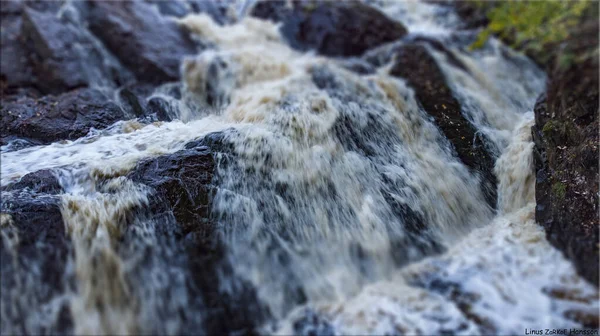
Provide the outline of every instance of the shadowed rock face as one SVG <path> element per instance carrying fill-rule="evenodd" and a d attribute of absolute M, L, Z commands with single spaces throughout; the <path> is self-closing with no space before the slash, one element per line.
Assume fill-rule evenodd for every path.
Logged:
<path fill-rule="evenodd" d="M 2 9 L 0 25 L 0 43 L 2 47 L 0 50 L 0 92 L 3 93 L 10 88 L 29 86 L 34 83 L 33 70 L 28 59 L 28 54 L 21 44 L 20 34 L 22 22 L 20 14 L 21 8 L 11 2 L 3 2 L 1 3 Z"/>
<path fill-rule="evenodd" d="M 38 143 L 45 144 L 64 139 L 75 139 L 87 134 L 91 128 L 101 129 L 111 125 L 115 122 L 126 118 L 125 114 L 122 109 L 112 102 L 98 90 L 90 89 L 81 89 L 57 96 L 48 96 L 38 99 L 27 97 L 20 97 L 13 101 L 3 102 L 0 112 L 2 123 L 0 127 L 0 136 L 2 136 L 2 144 L 15 137 L 26 138 Z"/>
<path fill-rule="evenodd" d="M 165 17 L 160 16 L 148 3 L 130 1 L 116 2 L 95 1 L 90 3 L 86 16 L 90 29 L 105 45 L 116 56 L 133 72 L 138 80 L 156 84 L 169 81 L 176 81 L 179 77 L 179 65 L 183 56 L 196 54 L 196 45 L 182 29 L 173 21 Z"/>
<path fill-rule="evenodd" d="M 315 49 L 318 53 L 328 56 L 359 56 L 367 50 L 398 39 L 406 34 L 406 29 L 399 23 L 392 20 L 374 8 L 358 2 L 312 2 L 308 3 L 294 2 L 289 9 L 283 0 L 260 2 L 253 8 L 252 15 L 259 18 L 282 22 L 281 32 L 293 48 L 304 50 Z"/>
<path fill-rule="evenodd" d="M 535 161 L 536 171 L 536 221 L 545 227 L 548 240 L 563 252 L 566 257 L 572 260 L 578 272 L 589 281 L 597 285 L 599 281 L 599 250 L 598 187 L 599 183 L 598 164 L 598 104 L 599 94 L 597 57 L 592 57 L 579 64 L 575 64 L 566 69 L 557 69 L 551 74 L 546 93 L 539 98 L 534 109 L 536 122 L 532 130 L 536 151 Z M 598 47 L 598 20 L 595 25 L 591 25 L 574 36 L 573 40 L 568 42 L 567 48 L 586 49 L 590 46 Z"/>
<path fill-rule="evenodd" d="M 403 78 L 415 91 L 417 99 L 425 111 L 433 117 L 435 123 L 452 145 L 459 159 L 468 167 L 475 172 L 481 175 L 483 181 L 482 188 L 490 206 L 495 207 L 496 203 L 497 182 L 493 171 L 494 159 L 491 153 L 484 146 L 485 142 L 481 135 L 477 134 L 476 129 L 462 114 L 460 104 L 454 97 L 445 80 L 443 73 L 427 49 L 422 44 L 406 44 L 394 49 L 395 64 L 390 71 L 391 75 Z"/>
<path fill-rule="evenodd" d="M 59 93 L 81 87 L 87 87 L 94 84 L 115 85 L 121 85 L 131 80 L 123 70 L 107 61 L 99 48 L 80 26 L 68 21 L 63 17 L 62 21 L 54 11 L 41 11 L 31 8 L 24 8 L 21 36 L 29 52 L 29 59 L 38 78 L 36 85 L 45 93 Z"/>

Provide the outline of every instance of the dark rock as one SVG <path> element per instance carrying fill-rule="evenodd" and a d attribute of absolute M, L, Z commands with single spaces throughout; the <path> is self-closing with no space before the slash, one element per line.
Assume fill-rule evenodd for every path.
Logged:
<path fill-rule="evenodd" d="M 485 2 L 477 3 L 470 1 L 439 1 L 439 3 L 445 3 L 446 5 L 453 6 L 456 12 L 461 19 L 463 28 L 468 29 L 474 29 L 484 27 L 488 25 L 489 21 L 487 17 L 487 13 L 489 9 L 495 7 L 498 2 L 500 1 L 490 0 Z"/>
<path fill-rule="evenodd" d="M 282 0 L 274 0 L 272 1 L 258 1 L 252 9 L 250 14 L 255 17 L 262 19 L 267 19 L 272 21 L 277 22 L 283 21 L 290 18 L 293 14 L 295 4 L 292 4 Z"/>
<path fill-rule="evenodd" d="M 20 36 L 22 21 L 20 14 L 20 7 L 11 11 L 6 9 L 12 2 L 1 1 L 2 10 L 2 14 L 0 22 L 0 43 L 2 47 L 0 50 L 0 93 L 4 93 L 13 88 L 19 87 L 32 86 L 34 82 L 32 67 L 29 62 L 27 50 L 21 41 Z"/>
<path fill-rule="evenodd" d="M 0 133 L 3 145 L 11 137 L 20 137 L 32 140 L 45 144 L 64 139 L 75 139 L 86 135 L 91 128 L 101 129 L 111 125 L 115 122 L 126 118 L 124 112 L 99 91 L 94 89 L 80 89 L 57 96 L 46 96 L 40 99 L 36 99 L 28 97 L 21 97 L 15 100 L 3 103 L 0 112 L 2 123 L 0 127 Z"/>
<path fill-rule="evenodd" d="M 293 330 L 296 335 L 335 335 L 335 330 L 332 324 L 328 321 L 322 316 L 310 309 L 305 309 L 301 317 L 300 317 L 293 322 Z"/>
<path fill-rule="evenodd" d="M 215 226 L 210 212 L 213 187 L 212 183 L 215 166 L 215 160 L 213 156 L 221 150 L 228 148 L 224 133 L 218 132 L 206 136 L 199 140 L 188 143 L 185 149 L 175 153 L 162 156 L 139 163 L 135 169 L 129 176 L 132 180 L 152 187 L 155 192 L 150 203 L 150 210 L 153 215 L 172 214 L 182 230 L 178 245 L 183 247 L 183 251 L 186 255 L 192 283 L 190 291 L 197 291 L 203 300 L 203 332 L 210 334 L 251 334 L 268 315 L 268 310 L 260 303 L 252 286 L 235 274 L 232 266 L 226 256 L 226 249 Z M 222 290 L 221 282 L 224 277 L 234 289 L 233 292 Z"/>
<path fill-rule="evenodd" d="M 283 22 L 281 32 L 293 48 L 304 50 L 314 49 L 321 54 L 329 56 L 360 56 L 367 50 L 401 38 L 406 34 L 406 29 L 398 22 L 392 20 L 375 8 L 359 2 L 330 2 L 326 1 L 308 2 L 293 2 L 290 7 L 283 1 L 268 1 L 257 3 L 252 11 L 252 15 L 260 18 Z"/>
<path fill-rule="evenodd" d="M 429 292 L 437 293 L 446 299 L 454 303 L 463 316 L 477 325 L 482 334 L 493 334 L 497 333 L 496 327 L 492 321 L 475 311 L 474 306 L 481 298 L 480 294 L 470 292 L 463 287 L 460 283 L 446 277 L 442 269 L 434 272 L 428 272 L 414 276 L 410 276 L 408 280 L 410 285 L 416 287 L 425 289 Z M 455 334 L 461 330 L 453 330 L 448 334 Z"/>
<path fill-rule="evenodd" d="M 153 197 L 155 201 L 151 206 L 156 207 L 156 211 L 172 211 L 177 221 L 183 229 L 184 234 L 194 231 L 208 233 L 210 204 L 209 194 L 212 188 L 211 184 L 214 167 L 214 160 L 212 154 L 206 146 L 198 146 L 193 148 L 185 149 L 169 155 L 162 156 L 139 163 L 135 170 L 129 176 L 133 181 L 142 183 L 153 188 L 157 192 Z"/>
<path fill-rule="evenodd" d="M 2 203 L 2 212 L 11 215 L 14 226 L 18 228 L 19 238 L 19 244 L 26 246 L 33 245 L 38 241 L 54 242 L 56 246 L 61 243 L 65 236 L 64 226 L 62 220 L 62 216 L 60 212 L 60 200 L 58 197 L 25 193 L 14 192 L 11 197 L 7 197 Z"/>
<path fill-rule="evenodd" d="M 139 80 L 155 84 L 178 80 L 180 62 L 184 56 L 196 54 L 196 46 L 192 39 L 172 20 L 162 16 L 147 3 L 135 1 L 112 2 L 100 1 L 92 1 L 87 14 L 87 19 L 91 30 L 105 45 L 116 56 L 132 71 Z"/>
<path fill-rule="evenodd" d="M 128 88 L 123 88 L 119 90 L 118 96 L 121 102 L 121 106 L 128 111 L 128 114 L 139 118 L 140 117 L 144 116 L 144 109 L 140 100 L 138 96 L 133 91 Z"/>
<path fill-rule="evenodd" d="M 4 189 L 11 191 L 24 189 L 37 194 L 41 194 L 39 193 L 54 195 L 61 193 L 63 190 L 56 175 L 51 170 L 45 169 L 36 172 L 30 173 L 24 176 L 17 182 L 1 188 Z"/>
<path fill-rule="evenodd" d="M 200 244 L 188 242 L 186 248 L 190 269 L 195 287 L 199 289 L 203 299 L 203 304 L 205 308 L 202 313 L 204 333 L 211 335 L 230 335 L 234 334 L 257 335 L 257 329 L 269 316 L 269 311 L 258 298 L 254 287 L 234 272 L 231 261 L 226 258 L 225 246 L 213 239 L 211 245 L 204 242 Z M 233 290 L 229 291 L 223 291 L 221 282 L 226 280 Z"/>
<path fill-rule="evenodd" d="M 467 72 L 469 71 L 464 64 L 449 50 L 444 46 L 444 42 L 431 37 L 417 34 L 415 35 L 407 35 L 404 40 L 408 43 L 423 44 L 427 45 L 438 52 L 443 53 L 451 64 Z M 457 45 L 461 43 L 460 41 L 456 41 Z M 460 37 L 456 37 L 457 39 Z"/>
<path fill-rule="evenodd" d="M 153 114 L 156 115 L 157 119 L 161 121 L 172 121 L 174 117 L 174 112 L 169 102 L 165 99 L 161 97 L 153 97 L 148 101 L 147 108 L 147 113 L 151 115 Z"/>
<path fill-rule="evenodd" d="M 124 84 L 132 79 L 117 64 L 113 64 L 107 60 L 107 56 L 86 32 L 82 26 L 69 21 L 66 17 L 59 18 L 57 14 L 52 11 L 41 11 L 31 8 L 25 8 L 22 15 L 23 19 L 21 34 L 24 42 L 30 52 L 29 59 L 37 77 L 36 86 L 46 93 L 60 93 L 80 87 L 87 87 L 93 85 L 119 85 Z"/>
<path fill-rule="evenodd" d="M 545 227 L 548 240 L 571 260 L 580 275 L 597 286 L 599 282 L 599 252 L 598 241 L 600 241 L 598 211 L 599 180 L 598 147 L 599 142 L 598 115 L 599 84 L 597 74 L 599 69 L 597 57 L 591 56 L 582 61 L 577 62 L 566 68 L 557 67 L 550 75 L 547 90 L 538 100 L 535 107 L 535 126 L 531 128 L 535 144 L 536 194 L 536 221 Z M 581 30 L 566 42 L 566 48 L 581 55 L 598 47 L 598 20 L 594 28 Z M 582 41 L 587 41 L 587 47 L 582 45 Z"/>
<path fill-rule="evenodd" d="M 406 44 L 394 49 L 395 64 L 389 73 L 394 76 L 404 78 L 410 86 L 414 89 L 417 99 L 424 109 L 432 118 L 443 134 L 451 143 L 459 159 L 474 172 L 482 176 L 482 188 L 490 207 L 496 207 L 496 178 L 493 172 L 495 158 L 485 147 L 486 140 L 478 133 L 476 129 L 461 113 L 461 106 L 446 83 L 444 75 L 434 59 L 423 45 L 417 44 Z"/>

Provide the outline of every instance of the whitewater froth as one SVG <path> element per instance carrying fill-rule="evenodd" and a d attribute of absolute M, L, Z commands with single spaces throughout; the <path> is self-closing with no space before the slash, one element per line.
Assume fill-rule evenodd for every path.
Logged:
<path fill-rule="evenodd" d="M 381 67 L 365 76 L 346 69 L 344 61 L 292 50 L 280 36 L 277 24 L 248 17 L 222 27 L 203 14 L 184 17 L 178 23 L 215 48 L 182 61 L 182 99 L 170 97 L 165 86 L 153 94 L 169 100 L 174 121 L 156 123 L 120 122 L 103 131 L 92 131 L 86 138 L 2 153 L 2 185 L 6 185 L 33 171 L 50 168 L 58 176 L 65 193 L 60 194 L 62 217 L 74 247 L 69 274 L 76 284 L 56 300 L 71 307 L 75 332 L 100 334 L 183 333 L 186 327 L 202 329 L 203 301 L 192 297 L 186 281 L 191 275 L 177 242 L 160 232 L 159 226 L 177 227 L 173 216 L 154 218 L 147 212 L 153 191 L 126 178 L 139 161 L 184 149 L 185 144 L 213 132 L 222 132 L 223 142 L 231 145 L 231 152 L 215 154 L 215 192 L 210 216 L 224 245 L 226 261 L 234 270 L 218 274 L 219 290 L 234 297 L 239 294 L 238 278 L 249 283 L 272 317 L 260 330 L 285 334 L 298 333 L 293 324 L 308 311 L 321 317 L 335 334 L 442 332 L 449 329 L 461 334 L 521 332 L 528 323 L 573 327 L 579 324 L 565 317 L 566 310 L 589 312 L 598 307 L 597 292 L 578 278 L 569 263 L 545 241 L 542 229 L 533 221 L 534 179 L 532 175 L 531 108 L 535 97 L 543 88 L 544 75 L 526 59 L 506 57 L 497 40 L 482 55 L 450 47 L 451 53 L 465 64 L 467 70 L 456 67 L 443 54 L 430 49 L 469 120 L 491 140 L 488 145 L 497 154 L 498 208 L 491 210 L 481 190 L 481 178 L 461 163 L 436 125 L 420 107 L 411 88 L 403 80 L 389 75 L 390 66 Z M 439 7 L 416 3 L 383 7 L 389 13 L 397 13 L 424 34 L 433 26 L 435 35 L 443 39 L 454 25 L 454 19 L 437 26 Z M 430 282 L 456 285 L 472 299 L 469 310 Z M 570 300 L 550 295 L 560 290 L 579 295 L 583 300 Z M 415 5 L 428 25 L 419 24 L 406 8 Z M 524 82 L 514 69 L 527 69 Z M 2 214 L 2 226 L 11 226 L 10 218 Z M 556 276 L 542 266 L 556 264 Z M 507 311 L 511 311 L 511 323 L 502 323 Z M 490 75 L 485 69 L 492 65 L 499 70 Z M 501 70 L 507 73 L 499 82 L 494 80 Z"/>

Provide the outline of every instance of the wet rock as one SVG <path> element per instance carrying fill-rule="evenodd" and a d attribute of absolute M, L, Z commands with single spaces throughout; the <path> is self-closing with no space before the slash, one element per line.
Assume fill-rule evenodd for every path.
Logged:
<path fill-rule="evenodd" d="M 45 144 L 64 139 L 75 139 L 86 135 L 91 128 L 100 129 L 108 127 L 114 123 L 127 117 L 121 108 L 112 102 L 100 91 L 93 89 L 79 89 L 74 91 L 57 96 L 48 96 L 38 99 L 26 96 L 20 97 L 13 101 L 3 102 L 0 112 L 2 123 L 0 127 L 0 133 L 2 144 L 15 137 L 25 138 L 41 144 Z"/>
<path fill-rule="evenodd" d="M 214 155 L 228 147 L 222 131 L 208 135 L 199 140 L 188 143 L 182 151 L 141 162 L 129 176 L 132 180 L 152 187 L 156 193 L 151 198 L 150 209 L 153 215 L 172 214 L 182 230 L 178 244 L 187 257 L 187 266 L 192 275 L 190 289 L 192 293 L 196 292 L 202 297 L 203 311 L 203 332 L 210 334 L 250 334 L 269 314 L 260 302 L 253 287 L 234 273 L 232 266 L 226 257 L 227 251 L 216 229 L 210 212 L 212 195 L 214 188 L 212 184 L 215 165 Z M 224 291 L 220 284 L 223 278 L 233 287 L 233 291 Z"/>
<path fill-rule="evenodd" d="M 54 195 L 61 193 L 63 190 L 56 175 L 50 169 L 46 169 L 31 173 L 24 176 L 17 182 L 1 188 L 4 190 L 12 191 L 26 189 L 30 192 L 41 194 L 39 193 Z"/>
<path fill-rule="evenodd" d="M 26 246 L 33 245 L 38 241 L 45 241 L 51 243 L 56 246 L 61 244 L 65 236 L 64 226 L 62 222 L 62 216 L 60 212 L 59 199 L 56 197 L 26 193 L 22 193 L 14 192 L 11 197 L 4 194 L 7 200 L 2 202 L 2 212 L 10 215 L 14 225 L 18 230 L 19 244 Z"/>
<path fill-rule="evenodd" d="M 412 34 L 406 36 L 404 40 L 408 43 L 415 44 L 419 44 L 426 45 L 430 47 L 436 51 L 441 53 L 445 55 L 449 63 L 467 72 L 469 71 L 466 67 L 463 62 L 458 59 L 450 50 L 445 47 L 443 42 L 434 38 L 428 36 L 417 34 Z M 456 44 L 464 44 L 464 42 L 460 41 L 459 42 L 460 36 L 454 37 Z"/>
<path fill-rule="evenodd" d="M 325 318 L 314 311 L 310 309 L 306 309 L 301 316 L 293 322 L 293 330 L 296 335 L 335 335 L 335 330 L 332 324 Z"/>
<path fill-rule="evenodd" d="M 211 151 L 205 146 L 200 145 L 195 147 L 182 150 L 172 154 L 157 157 L 140 163 L 130 175 L 132 180 L 152 187 L 156 192 L 151 206 L 156 208 L 154 212 L 171 211 L 183 229 L 184 235 L 193 231 L 209 233 L 208 223 L 210 206 L 210 199 L 209 194 L 213 188 L 211 184 L 214 167 L 214 161 Z"/>
<path fill-rule="evenodd" d="M 465 318 L 473 322 L 479 329 L 482 334 L 491 334 L 498 333 L 494 323 L 474 310 L 474 306 L 481 298 L 480 294 L 470 292 L 463 287 L 459 282 L 446 278 L 440 270 L 433 272 L 426 272 L 422 274 L 415 275 L 411 275 L 408 280 L 410 285 L 416 287 L 425 289 L 430 292 L 436 293 L 444 297 L 455 304 L 459 311 L 463 314 Z M 448 330 L 449 334 L 456 334 L 462 330 Z"/>
<path fill-rule="evenodd" d="M 140 99 L 131 89 L 127 88 L 122 88 L 118 94 L 121 102 L 121 106 L 128 111 L 128 114 L 137 117 L 142 117 L 145 113 L 142 104 L 143 103 Z"/>
<path fill-rule="evenodd" d="M 359 2 L 330 2 L 326 1 L 308 2 L 294 2 L 290 5 L 283 1 L 267 1 L 257 3 L 252 11 L 252 15 L 259 18 L 282 22 L 281 33 L 288 41 L 292 47 L 302 51 L 313 49 L 319 53 L 328 56 L 359 56 L 367 50 L 401 38 L 406 34 L 406 29 L 398 22 L 392 20 L 375 8 Z"/>
<path fill-rule="evenodd" d="M 255 335 L 259 326 L 270 316 L 268 309 L 261 303 L 253 286 L 234 272 L 231 262 L 226 257 L 225 247 L 220 243 L 214 241 L 211 245 L 188 242 L 186 248 L 188 255 L 189 265 L 195 287 L 199 289 L 202 296 L 205 309 L 202 313 L 203 317 L 203 332 L 210 335 L 234 334 Z M 222 282 L 226 280 L 232 290 L 223 290 Z M 210 249 L 205 248 L 210 245 Z"/>
<path fill-rule="evenodd" d="M 147 106 L 147 113 L 150 115 L 155 115 L 158 121 L 173 121 L 175 113 L 172 108 L 170 102 L 166 99 L 162 97 L 153 97 L 148 100 Z"/>
<path fill-rule="evenodd" d="M 545 227 L 548 240 L 571 260 L 580 275 L 597 286 L 599 282 L 599 250 L 598 241 L 600 241 L 598 211 L 599 180 L 598 149 L 599 143 L 598 116 L 599 110 L 598 58 L 591 56 L 566 68 L 556 68 L 550 75 L 547 90 L 538 100 L 535 107 L 535 125 L 532 129 L 535 146 L 536 192 L 536 221 Z M 581 31 L 566 43 L 568 49 L 575 49 L 577 55 L 585 55 L 586 49 L 592 50 L 598 47 L 598 20 L 594 29 Z M 581 41 L 591 42 L 586 48 Z"/>
<path fill-rule="evenodd" d="M 172 20 L 161 15 L 147 3 L 135 1 L 111 2 L 95 1 L 90 3 L 89 9 L 86 14 L 90 29 L 104 44 L 117 57 L 133 72 L 138 79 L 145 82 L 157 84 L 162 82 L 175 81 L 179 79 L 179 67 L 181 59 L 186 55 L 196 54 L 196 45 L 190 37 Z"/>
<path fill-rule="evenodd" d="M 29 60 L 37 77 L 36 86 L 46 93 L 61 93 L 72 89 L 94 85 L 121 85 L 132 79 L 116 64 L 112 64 L 90 35 L 86 35 L 86 32 L 82 26 L 68 20 L 68 16 L 60 16 L 53 11 L 41 11 L 31 8 L 25 8 L 22 15 L 23 21 L 21 31 L 21 37 L 26 45 L 29 52 Z"/>
<path fill-rule="evenodd" d="M 394 52 L 395 63 L 390 72 L 391 75 L 403 78 L 414 90 L 417 98 L 422 107 L 432 118 L 443 134 L 450 142 L 460 160 L 474 172 L 481 175 L 483 181 L 482 188 L 490 206 L 495 207 L 496 203 L 496 189 L 497 182 L 493 172 L 494 162 L 493 156 L 485 147 L 485 140 L 461 113 L 461 107 L 446 83 L 443 73 L 434 59 L 423 45 L 410 43 L 397 47 Z"/>

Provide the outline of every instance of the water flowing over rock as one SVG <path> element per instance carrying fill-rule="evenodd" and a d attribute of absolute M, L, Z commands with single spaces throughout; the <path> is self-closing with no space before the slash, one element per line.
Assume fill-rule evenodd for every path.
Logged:
<path fill-rule="evenodd" d="M 463 115 L 459 103 L 446 83 L 445 77 L 424 45 L 416 44 L 401 45 L 400 47 L 393 51 L 394 65 L 390 71 L 391 75 L 404 78 L 415 91 L 417 98 L 427 113 L 432 116 L 436 124 L 452 145 L 459 158 L 466 166 L 480 174 L 483 181 L 482 188 L 490 205 L 495 208 L 497 183 L 493 172 L 494 162 L 494 157 L 485 147 L 487 141 Z"/>
<path fill-rule="evenodd" d="M 69 331 L 72 325 L 66 298 L 60 298 L 68 288 L 69 271 L 67 266 L 71 249 L 62 219 L 59 194 L 63 192 L 54 174 L 46 169 L 25 176 L 17 183 L 2 188 L 2 198 L 0 220 L 1 233 L 0 246 L 0 258 L 2 262 L 0 277 L 3 290 L 2 333 L 10 334 L 25 333 L 31 330 L 42 330 L 59 333 Z M 49 313 L 42 318 L 30 315 L 31 306 L 45 308 Z M 28 296 L 22 296 L 25 291 Z"/>
<path fill-rule="evenodd" d="M 468 30 L 451 7 L 431 2 L 256 2 L 183 0 L 175 2 L 139 1 L 125 2 L 2 2 L 2 49 L 28 58 L 12 68 L 2 59 L 1 155 L 0 250 L 0 334 L 228 334 L 517 334 L 533 326 L 567 328 L 597 327 L 598 289 L 579 276 L 570 262 L 546 240 L 544 228 L 536 223 L 535 147 L 547 146 L 543 172 L 556 168 L 557 156 L 549 141 L 576 143 L 568 132 L 532 132 L 533 108 L 547 77 L 533 62 L 492 38 L 481 51 L 468 50 L 476 31 Z M 577 94 L 564 101 L 565 86 L 548 88 L 547 109 L 561 114 L 565 104 L 579 131 L 593 132 L 592 97 Z M 553 202 L 552 222 L 545 224 L 551 243 L 566 204 Z M 574 152 L 585 165 L 595 153 L 590 143 Z M 593 199 L 587 194 L 578 209 L 588 217 Z M 564 193 L 586 192 L 585 183 L 576 181 Z M 538 208 L 547 204 L 539 195 L 546 186 L 538 179 Z M 589 252 L 589 244 L 581 245 L 573 260 Z M 537 105 L 535 119 L 552 118 Z M 581 235 L 570 228 L 570 248 Z M 586 103 L 577 110 L 575 100 Z M 90 72 L 78 71 L 83 63 Z"/>

